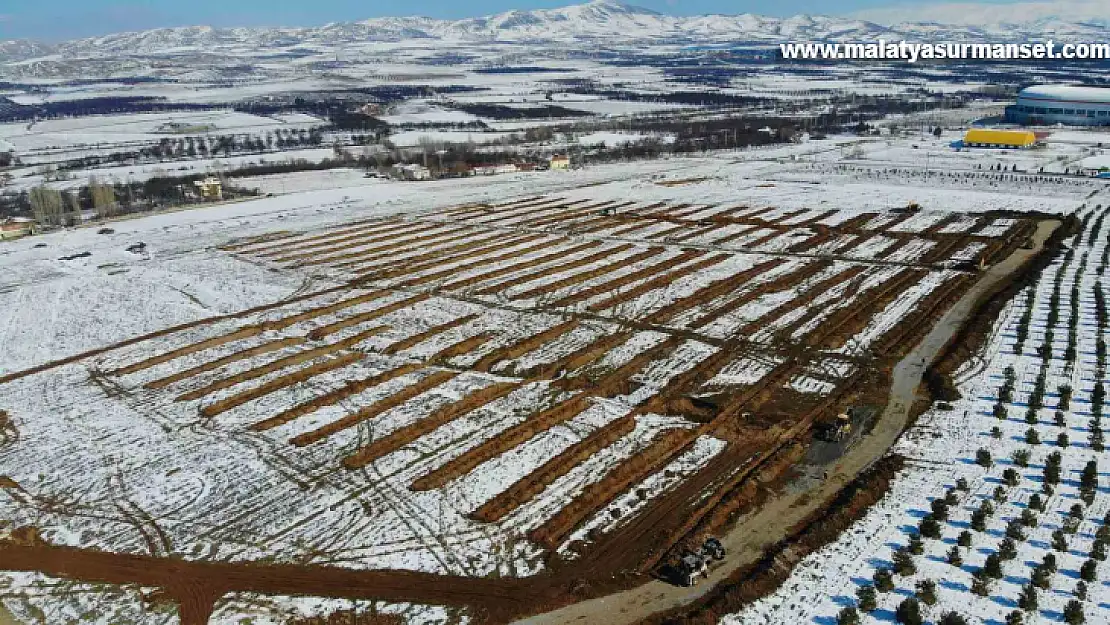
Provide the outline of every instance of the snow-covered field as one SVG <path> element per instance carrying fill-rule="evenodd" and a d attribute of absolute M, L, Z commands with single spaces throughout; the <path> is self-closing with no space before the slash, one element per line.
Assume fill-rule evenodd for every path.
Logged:
<path fill-rule="evenodd" d="M 14 146 L 19 153 L 53 149 L 113 145 L 130 142 L 156 142 L 162 138 L 175 138 L 213 134 L 257 134 L 275 130 L 298 130 L 321 126 L 321 119 L 302 114 L 290 114 L 265 117 L 230 111 L 215 111 L 131 114 L 57 119 L 26 123 L 0 124 L 0 138 Z"/>
<path fill-rule="evenodd" d="M 893 484 L 889 494 L 836 541 L 803 560 L 777 593 L 724 620 L 727 624 L 837 623 L 842 611 L 855 611 L 864 623 L 893 622 L 901 602 L 921 594 L 921 582 L 932 581 L 936 605 L 921 604 L 928 623 L 953 610 L 975 624 L 1060 622 L 1078 609 L 1089 623 L 1110 623 L 1110 573 L 1103 554 L 1110 535 L 1110 456 L 1101 445 L 1101 390 L 1106 382 L 1104 341 L 1107 336 L 1104 268 L 1110 230 L 1103 222 L 1104 209 L 1088 211 L 1085 232 L 1067 242 L 1074 252 L 1058 257 L 1037 283 L 1005 309 L 983 351 L 957 374 L 961 398 L 948 411 L 937 407 L 924 414 L 891 451 L 907 457 L 907 466 Z M 874 585 L 877 571 L 895 569 L 892 589 L 880 591 L 873 606 L 861 599 Z M 920 550 L 908 549 L 914 536 L 925 534 Z M 1058 477 L 1048 472 L 1054 454 L 1058 456 Z M 1056 568 L 1036 571 L 1051 556 Z M 1051 339 L 1050 351 L 1040 350 Z"/>
<path fill-rule="evenodd" d="M 0 385 L 0 408 L 9 412 L 20 439 L 0 448 L 0 472 L 31 495 L 29 503 L 0 498 L 0 517 L 39 527 L 49 542 L 125 552 L 237 561 L 269 558 L 363 569 L 404 569 L 471 577 L 532 575 L 544 568 L 545 550 L 531 536 L 608 475 L 675 431 L 691 437 L 626 487 L 590 508 L 555 547 L 614 532 L 730 450 L 731 441 L 681 415 L 653 413 L 648 402 L 663 393 L 733 390 L 757 384 L 785 361 L 777 351 L 785 344 L 808 341 L 824 322 L 913 270 L 909 296 L 876 310 L 853 344 L 873 343 L 916 313 L 919 303 L 959 273 L 931 258 L 927 230 L 961 208 L 975 214 L 1015 199 L 1000 192 L 963 198 L 876 182 L 868 190 L 766 180 L 799 165 L 766 160 L 777 149 L 418 184 L 366 179 L 353 170 L 337 170 L 242 180 L 276 197 L 114 222 L 111 235 L 75 229 L 0 244 L 0 268 L 12 269 L 0 287 L 0 375 L 167 328 L 275 302 L 280 306 L 206 323 L 110 350 Z M 628 427 L 492 523 L 472 515 L 565 452 L 620 424 Z M 39 587 L 21 591 L 35 576 L 14 576 L 9 607 L 22 617 L 41 605 L 74 615 L 104 599 L 103 590 L 59 595 Z M 817 402 L 856 371 L 831 350 L 790 376 L 784 386 Z M 265 621 L 276 613 L 321 610 L 335 602 L 237 596 L 219 608 L 215 622 Z M 809 248 L 821 234 L 812 220 L 832 225 L 866 216 L 860 235 L 830 237 L 844 253 L 827 260 Z M 388 606 L 412 623 L 443 622 L 454 615 L 434 606 Z M 425 430 L 423 425 L 474 395 L 508 386 L 507 392 Z M 925 210 L 908 219 L 877 195 L 912 194 Z M 77 493 L 94 514 L 38 504 Z M 998 238 L 1020 224 L 968 217 L 961 232 L 986 223 Z M 160 614 L 137 615 L 121 606 L 123 622 L 165 622 Z M 221 249 L 249 237 L 269 234 L 284 238 Z M 881 263 L 897 237 L 905 237 L 892 266 Z M 718 285 L 748 270 L 753 276 L 725 290 Z M 167 543 L 151 544 L 147 537 L 155 524 Z M 969 258 L 982 250 L 964 245 L 951 250 Z M 310 295 L 359 278 L 359 286 Z M 1060 194 L 1061 213 L 1075 196 Z M 526 430 L 540 415 L 551 422 Z"/>

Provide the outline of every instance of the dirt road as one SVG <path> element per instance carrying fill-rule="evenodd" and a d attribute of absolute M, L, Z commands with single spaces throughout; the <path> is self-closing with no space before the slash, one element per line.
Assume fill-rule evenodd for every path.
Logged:
<path fill-rule="evenodd" d="M 756 512 L 742 519 L 722 539 L 729 554 L 724 563 L 713 570 L 708 578 L 695 587 L 685 588 L 654 580 L 632 589 L 517 621 L 517 625 L 549 625 L 599 623 L 610 625 L 631 624 L 651 615 L 691 603 L 705 594 L 740 568 L 754 563 L 770 545 L 785 537 L 784 532 L 818 509 L 874 462 L 885 454 L 908 424 L 911 406 L 916 398 L 925 368 L 923 363 L 933 362 L 951 338 L 958 332 L 981 298 L 1006 280 L 1041 250 L 1045 241 L 1059 226 L 1059 222 L 1041 222 L 1034 237 L 1035 249 L 1018 249 L 1003 261 L 990 267 L 963 297 L 941 317 L 929 333 L 894 368 L 889 402 L 870 434 L 851 449 L 830 469 L 828 478 L 811 490 L 794 492 L 771 500 Z"/>

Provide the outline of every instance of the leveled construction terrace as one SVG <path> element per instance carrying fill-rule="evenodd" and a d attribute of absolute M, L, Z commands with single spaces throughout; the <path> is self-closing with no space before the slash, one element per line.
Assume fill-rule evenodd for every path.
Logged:
<path fill-rule="evenodd" d="M 1036 221 L 1012 216 L 906 210 L 875 212 L 682 205 L 533 197 L 498 205 L 474 204 L 439 212 L 366 220 L 319 232 L 284 232 L 230 243 L 212 253 L 334 285 L 257 308 L 187 324 L 67 361 L 0 379 L 0 408 L 9 411 L 19 435 L 2 445 L 5 488 L 20 495 L 0 501 L 5 518 L 36 527 L 45 542 L 119 553 L 225 562 L 270 561 L 363 569 L 419 571 L 457 578 L 528 577 L 574 560 L 600 579 L 618 572 L 647 572 L 666 560 L 676 546 L 717 530 L 743 501 L 753 478 L 780 475 L 796 460 L 817 424 L 853 402 L 883 403 L 893 363 L 976 281 L 981 268 L 1006 258 L 1036 230 Z"/>

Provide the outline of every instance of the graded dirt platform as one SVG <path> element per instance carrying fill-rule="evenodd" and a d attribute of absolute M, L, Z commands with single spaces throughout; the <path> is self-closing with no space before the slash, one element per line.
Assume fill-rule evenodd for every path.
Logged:
<path fill-rule="evenodd" d="M 1037 231 L 1036 221 L 1002 215 L 972 216 L 927 211 L 781 210 L 766 207 L 681 205 L 535 197 L 495 206 L 473 205 L 419 216 L 368 220 L 325 231 L 232 242 L 213 255 L 335 285 L 239 313 L 196 322 L 0 379 L 0 407 L 10 411 L 19 434 L 0 450 L 9 518 L 37 527 L 39 538 L 6 548 L 12 568 L 86 580 L 160 587 L 184 608 L 185 622 L 203 622 L 226 592 L 352 597 L 463 608 L 479 620 L 501 621 L 638 580 L 726 525 L 767 484 L 794 469 L 816 429 L 849 405 L 883 406 L 899 361 L 968 290 Z M 49 544 L 84 548 L 79 569 L 33 564 L 77 555 Z"/>

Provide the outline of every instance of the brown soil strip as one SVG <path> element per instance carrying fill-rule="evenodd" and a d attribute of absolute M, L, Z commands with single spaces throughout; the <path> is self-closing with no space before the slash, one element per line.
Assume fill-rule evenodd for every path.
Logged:
<path fill-rule="evenodd" d="M 387 252 L 361 257 L 356 260 L 332 265 L 333 267 L 342 269 L 353 268 L 364 269 L 368 266 L 379 261 L 386 260 L 406 263 L 406 267 L 419 267 L 421 263 L 431 260 L 439 262 L 476 248 L 496 242 L 503 246 L 508 246 L 523 237 L 517 237 L 506 239 L 503 232 L 491 232 L 479 234 L 473 232 L 468 234 L 460 235 L 459 240 L 465 240 L 465 243 L 434 248 L 412 256 L 403 256 L 396 252 Z M 437 244 L 437 246 L 454 241 L 445 240 Z M 406 250 L 401 253 L 414 252 L 421 250 Z"/>
<path fill-rule="evenodd" d="M 674 377 L 653 397 L 637 409 L 640 414 L 652 412 L 660 414 L 682 415 L 695 422 L 706 423 L 716 415 L 715 409 L 697 409 L 689 399 L 690 395 L 697 393 L 699 389 L 717 375 L 721 369 L 736 358 L 742 348 L 734 342 L 730 342 L 686 371 Z"/>
<path fill-rule="evenodd" d="M 820 222 L 837 214 L 839 211 L 835 209 L 820 213 L 813 217 L 797 224 L 800 227 L 808 227 L 821 226 Z"/>
<path fill-rule="evenodd" d="M 423 365 L 410 363 L 389 370 L 377 375 L 361 380 L 350 381 L 342 387 L 326 394 L 295 406 L 273 417 L 254 424 L 249 428 L 253 431 L 265 431 L 288 423 L 300 417 L 313 412 L 325 406 L 335 405 L 353 395 L 403 376 L 424 369 Z"/>
<path fill-rule="evenodd" d="M 714 241 L 713 245 L 723 246 L 734 242 L 749 235 L 753 230 L 758 228 L 760 226 L 748 226 L 740 231 Z"/>
<path fill-rule="evenodd" d="M 867 325 L 873 317 L 908 288 L 920 280 L 928 271 L 913 269 L 907 269 L 900 272 L 885 282 L 865 292 L 866 302 L 860 305 L 850 305 L 837 311 L 830 316 L 803 340 L 813 347 L 843 345 L 846 340 Z M 854 298 L 856 294 L 846 294 L 844 298 Z"/>
<path fill-rule="evenodd" d="M 608 334 L 570 353 L 551 363 L 540 364 L 525 370 L 514 372 L 518 377 L 529 379 L 549 379 L 557 375 L 562 371 L 572 372 L 598 359 L 611 349 L 633 337 L 633 332 L 619 332 L 621 333 Z"/>
<path fill-rule="evenodd" d="M 395 252 L 399 249 L 410 248 L 418 244 L 425 246 L 432 246 L 447 242 L 455 241 L 468 237 L 472 238 L 475 234 L 472 228 L 468 226 L 461 226 L 437 231 L 432 233 L 418 236 L 407 237 L 399 240 L 395 237 L 389 237 L 383 240 L 391 242 L 385 245 L 375 245 L 367 248 L 366 245 L 370 245 L 371 241 L 361 242 L 302 255 L 294 260 L 304 260 L 297 263 L 297 267 L 325 264 L 329 265 L 336 261 L 343 261 L 388 252 Z M 341 254 L 332 255 L 336 252 L 354 248 L 359 248 L 354 251 Z"/>
<path fill-rule="evenodd" d="M 564 198 L 541 198 L 528 202 L 518 204 L 505 210 L 498 210 L 489 214 L 496 219 L 478 222 L 482 224 L 487 224 L 502 220 L 508 217 L 517 217 L 529 211 L 542 210 L 548 210 L 557 207 L 566 206 L 570 206 L 576 203 L 584 202 L 587 200 L 579 200 L 569 203 Z"/>
<path fill-rule="evenodd" d="M 555 481 L 586 460 L 630 433 L 636 428 L 636 419 L 628 414 L 598 429 L 545 463 L 535 471 L 514 483 L 507 489 L 485 503 L 470 515 L 473 519 L 488 523 L 497 522 L 538 495 Z"/>
<path fill-rule="evenodd" d="M 561 231 L 571 234 L 585 234 L 621 223 L 620 220 L 610 216 L 597 215 L 592 217 L 575 221 L 567 225 L 567 227 Z"/>
<path fill-rule="evenodd" d="M 602 479 L 586 487 L 582 492 L 550 519 L 529 533 L 530 539 L 550 549 L 555 549 L 587 518 L 618 495 L 660 467 L 696 438 L 696 431 L 676 430 L 663 433 L 646 448 L 613 469 Z"/>
<path fill-rule="evenodd" d="M 400 260 L 396 263 L 390 263 L 390 269 L 376 268 L 358 273 L 355 280 L 381 279 L 410 276 L 427 270 L 481 257 L 487 254 L 504 251 L 509 248 L 539 240 L 548 240 L 547 235 L 536 234 L 502 239 L 483 239 L 472 245 L 463 246 L 445 256 L 439 251 L 427 253 L 425 258 Z M 529 250 L 542 249 L 542 245 L 526 248 Z M 516 254 L 527 253 L 523 250 L 517 250 Z M 443 271 L 438 275 L 446 275 Z"/>
<path fill-rule="evenodd" d="M 661 324 L 688 310 L 739 288 L 759 275 L 772 270 L 786 262 L 786 260 L 780 258 L 761 263 L 732 276 L 715 281 L 684 298 L 675 301 L 657 311 L 645 319 L 645 323 Z"/>
<path fill-rule="evenodd" d="M 664 248 L 651 248 L 637 254 L 591 270 L 575 274 L 559 280 L 543 284 L 524 292 L 513 295 L 510 299 L 530 299 L 574 285 L 617 270 L 624 266 L 633 265 L 658 255 L 665 251 Z M 574 264 L 569 263 L 557 271 L 551 271 L 552 274 L 592 263 L 612 255 L 621 253 L 634 248 L 630 244 L 607 250 L 606 254 L 599 254 L 589 262 Z M 540 276 L 533 276 L 533 280 Z"/>
<path fill-rule="evenodd" d="M 714 207 L 716 205 L 695 205 L 687 203 L 680 203 L 672 206 L 667 210 L 654 214 L 658 218 L 666 220 L 679 220 L 686 219 L 688 216 Z"/>
<path fill-rule="evenodd" d="M 681 224 L 659 232 L 643 237 L 647 239 L 657 241 L 664 241 L 676 234 L 688 231 L 689 225 Z"/>
<path fill-rule="evenodd" d="M 868 241 L 874 238 L 884 236 L 877 234 L 872 234 L 866 231 L 860 231 L 856 238 L 845 245 L 833 251 L 837 256 L 848 257 L 853 257 L 853 253 L 857 248 L 861 247 Z"/>
<path fill-rule="evenodd" d="M 296 246 L 309 242 L 318 241 L 355 232 L 362 232 L 368 229 L 376 229 L 387 228 L 403 222 L 398 217 L 384 219 L 378 218 L 348 222 L 341 230 L 332 230 L 316 235 L 307 235 L 303 233 L 292 234 L 288 237 L 278 237 L 273 240 L 279 243 L 272 245 L 263 245 L 255 249 L 242 252 L 250 255 L 260 255 L 264 252 L 275 250 L 288 246 Z M 259 243 L 266 243 L 269 241 L 262 241 Z M 291 237 L 297 240 L 290 241 Z"/>
<path fill-rule="evenodd" d="M 900 236 L 895 234 L 882 235 L 895 239 L 895 243 L 889 246 L 885 249 L 873 255 L 871 259 L 887 259 L 892 255 L 913 242 L 922 240 L 915 237 L 905 236 Z"/>
<path fill-rule="evenodd" d="M 514 359 L 564 335 L 574 330 L 580 325 L 581 321 L 577 320 L 571 320 L 556 325 L 548 329 L 523 339 L 515 343 L 500 348 L 485 356 L 472 365 L 472 370 L 488 372 L 499 361 Z"/>
<path fill-rule="evenodd" d="M 781 236 L 784 236 L 785 232 L 780 230 L 764 236 L 746 244 L 742 247 L 750 249 L 757 249 L 761 246 Z"/>
<path fill-rule="evenodd" d="M 145 388 L 159 389 L 192 377 L 205 372 L 220 368 L 228 364 L 274 351 L 303 344 L 304 339 L 299 337 L 279 339 L 211 361 L 207 362 L 169 376 L 147 383 Z"/>
<path fill-rule="evenodd" d="M 319 428 L 302 434 L 290 439 L 291 444 L 299 447 L 313 444 L 341 431 L 354 427 L 365 421 L 376 417 L 415 398 L 428 391 L 457 377 L 460 373 L 452 371 L 442 371 L 433 374 L 393 394 L 342 418 Z"/>
<path fill-rule="evenodd" d="M 292 238 L 298 235 L 288 231 L 276 231 L 257 236 L 248 237 L 234 240 L 233 242 L 218 248 L 223 251 L 231 252 L 256 245 Z"/>
<path fill-rule="evenodd" d="M 852 266 L 813 285 L 800 292 L 798 297 L 792 299 L 781 307 L 771 310 L 754 320 L 746 324 L 735 333 L 739 336 L 746 336 L 778 318 L 785 316 L 797 308 L 810 306 L 817 295 L 828 291 L 843 283 L 849 282 L 867 270 L 864 266 Z M 783 335 L 789 335 L 797 328 L 809 320 L 808 316 L 804 316 L 791 324 L 779 330 Z"/>
<path fill-rule="evenodd" d="M 515 221 L 528 214 L 537 210 L 548 212 L 568 211 L 573 210 L 576 205 L 582 204 L 589 200 L 576 200 L 574 201 L 562 201 L 557 204 L 547 204 L 528 207 L 508 212 L 500 215 L 497 218 L 477 223 L 483 226 L 508 223 L 514 227 L 520 226 L 520 222 Z"/>
<path fill-rule="evenodd" d="M 313 330 L 307 335 L 310 339 L 318 341 L 344 329 L 362 324 L 379 318 L 408 307 L 430 299 L 430 294 L 419 294 L 414 296 L 365 313 L 358 314 L 353 316 Z"/>
<path fill-rule="evenodd" d="M 180 605 L 179 613 L 181 625 L 206 625 L 218 598 L 229 592 L 245 592 L 272 595 L 314 596 L 456 606 L 480 604 L 485 609 L 495 609 L 509 613 L 520 613 L 547 600 L 548 594 L 531 580 L 519 579 L 467 578 L 396 570 L 376 571 L 345 568 L 257 562 L 243 563 L 200 561 L 111 553 L 46 545 L 24 546 L 10 543 L 0 543 L 0 560 L 7 571 L 32 571 L 51 576 L 91 583 L 161 588 Z"/>
<path fill-rule="evenodd" d="M 809 209 L 801 209 L 789 212 L 769 221 L 772 223 L 780 226 L 793 227 L 798 227 L 795 225 L 785 224 L 784 222 L 795 217 L 802 215 L 809 212 Z"/>
<path fill-rule="evenodd" d="M 745 293 L 701 317 L 694 322 L 693 326 L 697 328 L 703 327 L 757 299 L 763 295 L 789 289 L 832 265 L 831 261 L 820 261 L 806 264 L 794 271 L 757 286 Z"/>
<path fill-rule="evenodd" d="M 650 349 L 642 352 L 616 369 L 598 378 L 582 375 L 560 379 L 554 382 L 553 386 L 569 391 L 581 390 L 592 396 L 603 397 L 610 397 L 621 394 L 632 392 L 635 383 L 631 381 L 632 376 L 640 371 L 652 361 L 665 358 L 682 343 L 682 338 L 672 337 Z"/>
<path fill-rule="evenodd" d="M 453 358 L 459 356 L 466 354 L 489 342 L 494 336 L 489 333 L 482 333 L 462 340 L 446 347 L 430 357 L 426 361 L 430 364 L 444 363 Z"/>
<path fill-rule="evenodd" d="M 840 222 L 837 225 L 829 227 L 840 233 L 863 234 L 871 234 L 871 231 L 862 231 L 863 226 L 879 215 L 879 213 L 869 212 L 865 212 Z"/>
<path fill-rule="evenodd" d="M 305 238 L 298 241 L 296 245 L 290 246 L 283 244 L 270 247 L 264 250 L 253 252 L 253 255 L 265 258 L 271 258 L 303 252 L 313 249 L 328 247 L 332 245 L 369 236 L 388 235 L 394 235 L 427 226 L 425 224 L 410 222 L 389 222 L 389 223 L 345 229 Z"/>
<path fill-rule="evenodd" d="M 310 379 L 320 374 L 347 366 L 363 358 L 363 354 L 356 352 L 348 352 L 331 359 L 274 379 L 263 384 L 205 406 L 200 411 L 201 416 L 210 418 L 279 390 Z"/>
<path fill-rule="evenodd" d="M 611 200 L 581 207 L 573 211 L 567 212 L 557 215 L 520 223 L 520 227 L 537 228 L 560 223 L 597 213 L 597 211 L 601 210 L 607 207 L 615 207 L 616 201 Z M 617 206 L 626 206 L 627 204 Z"/>
<path fill-rule="evenodd" d="M 671 237 L 671 240 L 675 242 L 685 242 L 697 237 L 708 234 L 720 229 L 719 225 L 701 226 L 688 225 L 683 228 L 687 231 L 680 235 Z"/>
<path fill-rule="evenodd" d="M 616 294 L 611 297 L 589 305 L 587 309 L 593 313 L 613 307 L 659 288 L 664 287 L 683 277 L 687 276 L 717 264 L 731 257 L 729 254 L 716 254 L 697 262 L 674 269 L 666 274 L 621 293 Z"/>
<path fill-rule="evenodd" d="M 694 259 L 703 256 L 707 253 L 699 250 L 691 250 L 664 261 L 569 295 L 553 303 L 553 307 L 563 307 L 575 304 L 599 295 L 612 292 L 626 285 L 661 273 Z"/>
<path fill-rule="evenodd" d="M 201 319 L 174 326 L 98 348 L 48 362 L 23 370 L 0 376 L 0 385 L 6 383 L 85 359 L 101 355 L 108 352 L 172 334 L 188 329 L 232 319 L 238 319 L 316 297 L 349 289 L 347 286 L 338 286 L 254 307 L 238 312 Z"/>
<path fill-rule="evenodd" d="M 386 249 L 396 245 L 449 233 L 463 227 L 449 228 L 442 225 L 414 222 L 406 225 L 404 230 L 369 237 L 363 236 L 351 236 L 338 240 L 314 245 L 311 249 L 297 250 L 296 252 L 274 257 L 270 260 L 279 263 L 292 263 L 309 259 L 313 259 L 357 248 L 363 253 L 378 251 L 374 244 L 387 243 Z M 427 235 L 427 229 L 437 230 Z"/>
<path fill-rule="evenodd" d="M 894 327 L 872 344 L 872 351 L 884 358 L 896 357 L 911 346 L 913 337 L 920 332 L 920 328 L 928 327 L 959 299 L 975 279 L 965 273 L 949 279 L 934 291 L 909 314 Z"/>
<path fill-rule="evenodd" d="M 911 234 L 891 231 L 909 220 L 915 215 L 911 213 L 905 213 L 900 215 L 893 220 L 886 223 L 879 227 L 876 231 L 893 236 L 903 235 L 903 236 Z"/>
<path fill-rule="evenodd" d="M 637 217 L 642 217 L 650 214 L 659 209 L 662 209 L 668 206 L 668 203 L 664 201 L 660 201 L 634 209 L 627 213 Z"/>
<path fill-rule="evenodd" d="M 614 231 L 604 236 L 610 237 L 626 237 L 631 233 L 654 226 L 658 222 L 650 221 L 649 222 L 635 223 L 623 228 Z"/>
<path fill-rule="evenodd" d="M 937 234 L 946 227 L 963 219 L 965 215 L 956 213 L 952 213 L 938 221 L 921 232 L 919 236 L 928 237 L 925 235 L 932 235 Z"/>
<path fill-rule="evenodd" d="M 536 239 L 542 239 L 540 243 L 521 249 L 513 250 L 494 256 L 485 257 L 471 262 L 446 268 L 440 271 L 427 274 L 402 282 L 401 286 L 410 287 L 422 285 L 445 277 L 457 275 L 481 267 L 506 261 L 510 261 L 537 251 L 550 250 L 555 244 L 547 236 L 537 235 Z M 504 246 L 497 246 L 496 249 L 504 249 Z M 590 246 L 597 245 L 594 241 Z M 411 273 L 405 270 L 406 274 Z"/>
<path fill-rule="evenodd" d="M 812 229 L 813 233 L 809 238 L 800 241 L 787 248 L 786 251 L 793 254 L 800 254 L 813 253 L 814 249 L 826 243 L 835 237 L 841 235 L 822 226 Z"/>
<path fill-rule="evenodd" d="M 478 314 L 467 315 L 446 323 L 431 327 L 423 332 L 419 333 L 397 342 L 391 344 L 384 349 L 383 353 L 391 355 L 410 348 L 423 342 L 428 339 L 463 325 L 478 318 Z"/>
<path fill-rule="evenodd" d="M 495 207 L 484 203 L 469 203 L 463 205 L 437 212 L 436 214 L 442 216 L 447 216 L 460 217 L 468 215 L 487 213 L 494 211 Z"/>
<path fill-rule="evenodd" d="M 110 372 L 109 375 L 127 375 L 201 351 L 223 345 L 234 341 L 257 336 L 263 332 L 264 328 L 258 324 L 254 326 L 247 326 L 233 332 L 201 341 L 121 368 Z"/>
<path fill-rule="evenodd" d="M 381 328 L 374 328 L 366 332 L 336 343 L 321 346 L 284 357 L 264 365 L 250 369 L 235 375 L 217 380 L 204 387 L 187 392 L 177 397 L 175 401 L 189 401 L 196 400 L 215 392 L 229 388 L 247 381 L 261 377 L 288 367 L 293 366 L 343 350 L 372 335 L 381 332 Z"/>
<path fill-rule="evenodd" d="M 482 464 L 526 442 L 535 436 L 544 432 L 575 417 L 591 406 L 590 397 L 578 396 L 562 402 L 527 419 L 521 423 L 501 432 L 415 481 L 409 488 L 415 491 L 423 491 L 439 488 L 458 478 L 466 475 Z"/>
<path fill-rule="evenodd" d="M 380 299 L 388 295 L 389 291 L 376 290 L 352 298 L 348 298 L 326 306 L 314 308 L 279 320 L 265 322 L 260 325 L 266 329 L 273 330 L 285 329 L 299 323 L 337 312 L 341 310 Z"/>
<path fill-rule="evenodd" d="M 971 243 L 971 238 L 963 235 L 950 236 L 943 239 L 925 253 L 921 258 L 919 262 L 925 264 L 938 263 L 948 259 L 954 251 L 961 249 Z"/>
<path fill-rule="evenodd" d="M 508 395 L 520 387 L 518 383 L 497 383 L 471 393 L 459 400 L 446 405 L 434 411 L 428 416 L 418 421 L 398 429 L 384 437 L 365 446 L 343 460 L 344 466 L 349 469 L 361 468 L 407 445 L 421 437 L 460 417 Z"/>
<path fill-rule="evenodd" d="M 513 273 L 525 270 L 565 258 L 570 255 L 597 248 L 602 243 L 593 241 L 567 249 L 560 250 L 518 263 L 466 278 L 449 282 L 440 287 L 445 290 L 456 290 L 464 288 Z M 592 257 L 603 258 L 613 250 L 607 249 Z M 547 269 L 537 272 L 541 276 Z"/>

